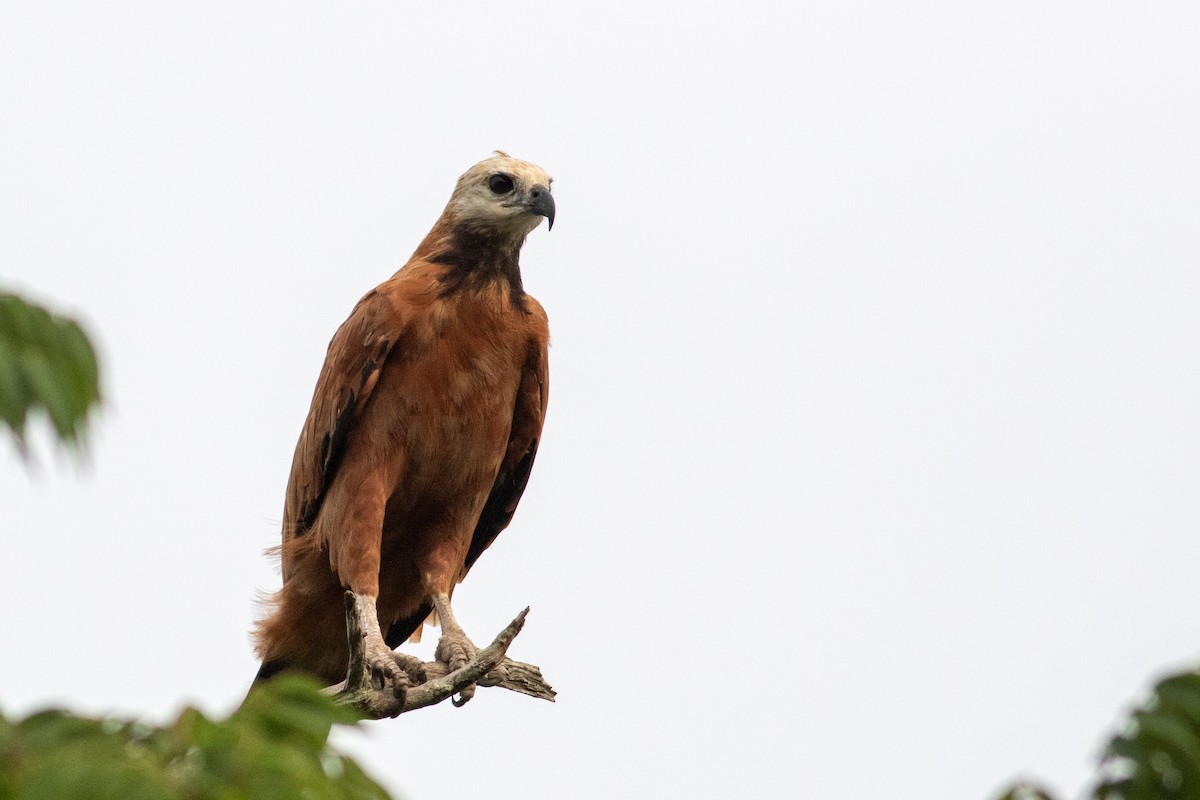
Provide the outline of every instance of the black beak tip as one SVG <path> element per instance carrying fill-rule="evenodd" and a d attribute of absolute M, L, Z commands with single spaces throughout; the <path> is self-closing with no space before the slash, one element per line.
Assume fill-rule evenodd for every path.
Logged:
<path fill-rule="evenodd" d="M 531 195 L 531 204 L 530 211 L 534 214 L 546 217 L 548 221 L 548 229 L 552 230 L 554 222 L 556 209 L 554 199 L 548 188 L 538 185 L 533 188 Z"/>

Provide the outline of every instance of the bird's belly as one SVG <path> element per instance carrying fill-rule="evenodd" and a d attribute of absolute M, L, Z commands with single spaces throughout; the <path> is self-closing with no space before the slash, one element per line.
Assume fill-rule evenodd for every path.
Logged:
<path fill-rule="evenodd" d="M 482 415 L 464 412 L 442 414 L 422 425 L 419 421 L 410 428 L 405 473 L 398 485 L 414 502 L 446 502 L 490 488 L 503 457 L 508 434 L 508 419 L 502 426 L 495 416 L 486 412 Z"/>
<path fill-rule="evenodd" d="M 507 447 L 516 393 L 515 381 L 513 387 L 502 386 L 488 392 L 466 395 L 462 403 L 414 408 L 397 431 L 404 457 L 385 511 L 381 545 L 381 619 L 393 619 L 412 612 L 430 592 L 448 590 L 461 570 L 476 525 L 494 482 Z"/>
<path fill-rule="evenodd" d="M 426 370 L 410 372 L 411 380 L 396 396 L 408 398 L 394 421 L 394 446 L 404 454 L 403 462 L 396 464 L 393 499 L 399 508 L 444 508 L 473 509 L 476 517 L 492 486 L 507 446 L 521 371 L 514 358 L 499 358 L 497 353 L 490 358 L 479 357 L 465 365 L 435 358 Z M 473 527 L 474 519 L 461 522 Z"/>

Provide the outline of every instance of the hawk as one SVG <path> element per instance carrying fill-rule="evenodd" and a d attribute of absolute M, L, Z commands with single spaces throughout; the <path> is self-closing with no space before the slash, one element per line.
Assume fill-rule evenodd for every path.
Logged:
<path fill-rule="evenodd" d="M 306 672 L 331 684 L 345 678 L 348 660 L 344 591 L 353 592 L 353 610 L 365 635 L 365 657 L 374 682 L 399 696 L 420 674 L 419 661 L 391 649 L 411 637 L 417 641 L 426 619 L 442 627 L 436 657 L 453 670 L 465 665 L 477 651 L 451 611 L 451 594 L 482 553 L 508 525 L 529 479 L 546 412 L 548 324 L 542 305 L 524 291 L 518 257 L 526 237 L 545 217 L 552 228 L 555 212 L 550 176 L 540 167 L 498 152 L 462 174 L 442 215 L 401 270 L 364 296 L 331 340 L 294 456 L 286 493 L 281 548 L 283 583 L 253 633 L 261 664 L 256 683 L 284 671 Z"/>

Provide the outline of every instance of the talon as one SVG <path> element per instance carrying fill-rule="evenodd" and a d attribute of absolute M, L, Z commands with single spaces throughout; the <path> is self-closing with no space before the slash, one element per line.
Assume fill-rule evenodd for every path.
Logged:
<path fill-rule="evenodd" d="M 474 659 L 478 651 L 474 644 L 458 629 L 453 629 L 443 632 L 436 649 L 435 656 L 439 662 L 446 664 L 449 672 L 454 672 L 464 667 Z M 474 696 L 475 686 L 471 685 L 464 688 L 457 697 L 451 697 L 452 703 L 455 707 L 462 707 Z"/>
<path fill-rule="evenodd" d="M 426 682 L 428 678 L 424 662 L 420 659 L 414 656 L 407 654 L 393 651 L 392 656 L 396 664 L 403 673 L 407 676 L 410 686 L 414 686 L 422 684 Z"/>
<path fill-rule="evenodd" d="M 377 692 L 388 691 L 401 705 L 406 692 L 410 685 L 408 673 L 398 662 L 393 651 L 381 642 L 373 642 L 369 640 L 366 643 L 364 656 L 369 673 L 371 686 Z"/>

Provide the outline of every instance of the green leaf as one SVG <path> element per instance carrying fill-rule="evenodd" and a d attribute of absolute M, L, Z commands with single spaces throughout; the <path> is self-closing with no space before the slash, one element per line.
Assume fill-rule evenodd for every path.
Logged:
<path fill-rule="evenodd" d="M 265 686 L 226 719 L 210 719 L 194 708 L 185 708 L 172 725 L 163 728 L 117 719 L 88 719 L 60 710 L 48 710 L 11 724 L 0 718 L 0 799 L 109 800 L 250 800 L 388 800 L 388 794 L 352 760 L 333 751 L 326 740 L 329 727 L 347 714 L 308 681 L 289 682 L 281 679 L 277 690 Z"/>
<path fill-rule="evenodd" d="M 29 412 L 39 410 L 48 416 L 61 442 L 71 446 L 83 442 L 88 414 L 100 401 L 99 370 L 94 349 L 81 327 L 74 320 L 54 314 L 13 294 L 0 293 L 0 422 L 14 434 L 19 444 L 23 444 Z"/>
<path fill-rule="evenodd" d="M 1185 720 L 1196 730 L 1200 730 L 1200 673 L 1186 673 L 1179 675 L 1171 676 L 1161 681 L 1155 688 L 1154 701 L 1159 708 L 1172 711 Z"/>
<path fill-rule="evenodd" d="M 58 433 L 64 441 L 70 439 L 74 420 L 71 412 L 70 403 L 60 383 L 58 371 L 49 363 L 45 354 L 34 350 L 25 350 L 18 354 L 19 363 L 23 374 L 32 390 L 34 405 L 39 405 L 47 411 Z"/>
<path fill-rule="evenodd" d="M 1054 800 L 1054 797 L 1048 791 L 1041 787 L 1027 782 L 1021 782 L 1013 785 L 1001 796 L 996 800 Z"/>
<path fill-rule="evenodd" d="M 1200 755 L 1200 737 L 1188 725 L 1185 720 L 1181 719 L 1169 711 L 1157 710 L 1137 712 L 1134 717 L 1138 727 L 1138 738 L 1158 743 L 1189 759 L 1195 767 L 1195 757 Z"/>
<path fill-rule="evenodd" d="M 1157 790 L 1134 778 L 1125 778 L 1101 782 L 1093 792 L 1093 797 L 1099 800 L 1159 800 Z"/>
<path fill-rule="evenodd" d="M 15 349 L 0 346 L 0 417 L 20 438 L 23 434 L 23 427 L 31 398 L 18 364 Z"/>

